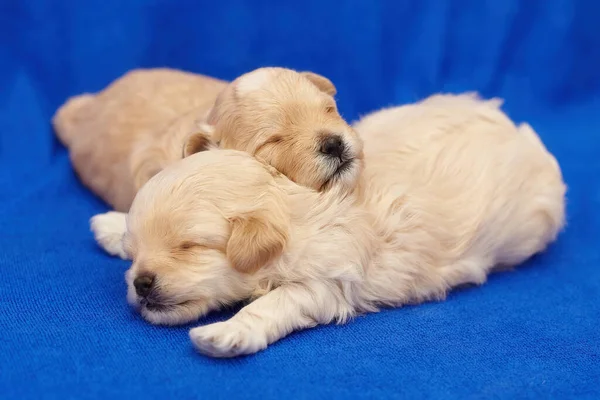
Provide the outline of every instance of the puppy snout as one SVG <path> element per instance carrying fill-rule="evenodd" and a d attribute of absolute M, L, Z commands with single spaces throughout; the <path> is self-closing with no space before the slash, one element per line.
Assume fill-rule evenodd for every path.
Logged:
<path fill-rule="evenodd" d="M 148 296 L 152 290 L 155 279 L 155 277 L 151 275 L 142 275 L 134 279 L 133 284 L 135 288 L 136 292 L 139 296 L 144 298 Z"/>
<path fill-rule="evenodd" d="M 342 136 L 336 135 L 328 135 L 323 138 L 320 151 L 324 154 L 328 156 L 337 158 L 342 159 L 345 150 L 345 146 L 344 142 L 341 137 Z"/>

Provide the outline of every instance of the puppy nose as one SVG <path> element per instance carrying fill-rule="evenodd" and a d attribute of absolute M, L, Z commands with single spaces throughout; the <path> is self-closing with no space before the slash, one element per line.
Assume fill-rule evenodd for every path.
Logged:
<path fill-rule="evenodd" d="M 138 277 L 134 279 L 133 283 L 137 294 L 141 297 L 147 297 L 151 291 L 154 281 L 154 276 L 144 275 Z"/>
<path fill-rule="evenodd" d="M 344 144 L 341 137 L 337 135 L 329 135 L 323 140 L 321 148 L 321 152 L 332 157 L 341 158 L 344 151 Z"/>

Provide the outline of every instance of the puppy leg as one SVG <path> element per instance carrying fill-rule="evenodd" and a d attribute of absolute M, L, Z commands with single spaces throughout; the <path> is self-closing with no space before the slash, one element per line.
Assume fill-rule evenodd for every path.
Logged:
<path fill-rule="evenodd" d="M 270 344 L 286 336 L 293 331 L 312 327 L 321 324 L 328 323 L 335 319 L 346 319 L 352 312 L 339 293 L 335 293 L 335 289 L 324 284 L 314 283 L 309 285 L 287 285 L 281 286 L 261 297 L 242 309 L 233 317 L 226 321 L 195 328 L 190 331 L 190 337 L 196 349 L 203 354 L 214 357 L 232 357 L 254 353 L 264 349 Z"/>
<path fill-rule="evenodd" d="M 126 231 L 126 213 L 116 212 L 112 211 L 92 217 L 90 221 L 91 229 L 98 244 L 102 248 L 110 255 L 117 256 L 125 260 L 130 259 L 123 247 L 122 238 Z"/>

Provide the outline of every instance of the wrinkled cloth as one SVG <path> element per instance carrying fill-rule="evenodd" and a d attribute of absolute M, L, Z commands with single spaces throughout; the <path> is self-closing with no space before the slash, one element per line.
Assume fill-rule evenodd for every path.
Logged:
<path fill-rule="evenodd" d="M 199 1 L 133 0 L 0 0 L 0 397 L 4 399 L 205 398 L 437 398 L 459 399 L 496 398 L 600 398 L 600 355 L 600 2 L 591 0 L 389 0 L 349 1 L 237 0 Z M 517 121 L 528 121 L 560 162 L 568 188 L 568 226 L 551 249 L 511 272 L 494 274 L 485 285 L 451 292 L 446 301 L 388 310 L 360 317 L 345 326 L 325 326 L 293 334 L 256 355 L 232 360 L 214 360 L 195 353 L 187 336 L 189 327 L 155 327 L 145 322 L 126 304 L 124 275 L 129 263 L 107 256 L 97 247 L 89 230 L 88 218 L 109 208 L 78 182 L 64 148 L 56 140 L 49 122 L 54 111 L 71 95 L 99 90 L 131 68 L 168 66 L 228 79 L 258 67 L 274 65 L 319 72 L 337 84 L 339 110 L 349 121 L 378 108 L 415 101 L 435 92 L 479 91 L 484 95 L 505 98 L 504 110 Z M 202 318 L 200 324 L 226 319 L 236 308 Z"/>

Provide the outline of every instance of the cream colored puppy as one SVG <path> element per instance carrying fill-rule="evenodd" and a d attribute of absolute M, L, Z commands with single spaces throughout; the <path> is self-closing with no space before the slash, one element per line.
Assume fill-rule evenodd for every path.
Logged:
<path fill-rule="evenodd" d="M 129 302 L 148 321 L 158 324 L 178 324 L 190 322 L 224 305 L 251 298 L 256 298 L 229 320 L 192 329 L 189 337 L 200 352 L 214 357 L 229 357 L 256 352 L 295 330 L 335 321 L 344 322 L 356 314 L 375 311 L 382 306 L 394 306 L 444 298 L 448 290 L 464 283 L 483 283 L 494 267 L 516 266 L 551 243 L 563 225 L 565 189 L 557 163 L 528 126 L 515 127 L 505 123 L 495 104 L 460 97 L 437 109 L 438 116 L 413 126 L 412 136 L 424 139 L 411 141 L 393 131 L 387 133 L 387 149 L 380 158 L 367 160 L 361 191 L 343 196 L 335 191 L 319 192 L 295 184 L 245 153 L 223 150 L 204 152 L 184 159 L 155 176 L 139 192 L 128 215 L 117 213 L 97 216 L 92 220 L 95 233 L 115 238 L 113 251 L 122 251 L 134 261 L 126 275 Z M 104 230 L 111 221 L 114 228 Z"/>
<path fill-rule="evenodd" d="M 554 237 L 564 224 L 564 196 L 566 191 L 559 165 L 530 126 L 526 123 L 516 126 L 500 109 L 502 99 L 481 100 L 474 92 L 459 95 L 437 94 L 415 104 L 389 108 L 369 114 L 352 126 L 363 137 L 366 168 L 358 190 L 361 204 L 374 213 L 386 229 L 411 222 L 415 228 L 438 225 L 435 230 L 420 230 L 438 242 L 450 260 L 461 258 L 466 265 L 473 265 L 480 282 L 484 282 L 487 269 L 480 269 L 478 265 L 503 266 L 514 266 L 543 249 Z M 473 249 L 488 248 L 498 250 L 486 256 L 477 250 L 473 256 L 465 257 Z M 417 206 L 406 214 L 396 212 L 404 208 L 405 202 Z"/>
<path fill-rule="evenodd" d="M 126 74 L 98 93 L 81 95 L 71 98 L 57 111 L 52 121 L 58 137 L 67 148 L 74 168 L 84 185 L 117 210 L 127 211 L 136 192 L 148 179 L 167 165 L 181 158 L 184 140 L 192 132 L 205 130 L 199 125 L 209 113 L 219 93 L 227 87 L 227 82 L 205 76 L 169 69 L 137 69 Z M 205 133 L 204 147 L 209 146 L 208 133 Z"/>
<path fill-rule="evenodd" d="M 127 211 L 138 189 L 152 176 L 166 166 L 187 155 L 218 146 L 246 151 L 263 159 L 300 184 L 322 191 L 336 185 L 349 190 L 354 189 L 362 167 L 362 141 L 338 113 L 334 99 L 335 87 L 328 79 L 310 72 L 299 72 L 282 68 L 261 68 L 243 75 L 230 83 L 204 76 L 168 69 L 135 70 L 120 78 L 98 94 L 86 94 L 72 98 L 58 110 L 53 121 L 58 136 L 68 148 L 75 169 L 84 184 L 118 211 Z"/>
<path fill-rule="evenodd" d="M 298 184 L 321 191 L 334 187 L 342 192 L 354 190 L 362 170 L 363 144 L 361 139 L 339 114 L 333 96 L 337 91 L 328 79 L 310 72 L 299 73 L 285 68 L 263 68 L 239 77 L 220 94 L 207 120 L 209 126 L 214 126 L 213 141 L 221 148 L 246 151 L 273 166 L 279 171 Z M 185 155 L 197 152 L 193 145 L 193 135 L 186 145 Z"/>

